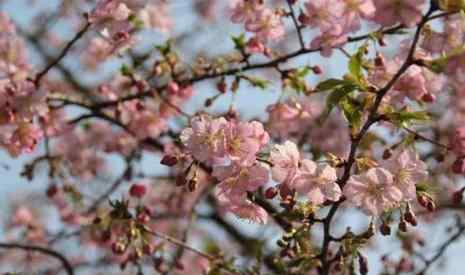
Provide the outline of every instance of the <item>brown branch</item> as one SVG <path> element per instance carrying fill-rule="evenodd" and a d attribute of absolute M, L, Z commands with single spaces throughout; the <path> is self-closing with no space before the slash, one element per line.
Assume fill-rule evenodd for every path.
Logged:
<path fill-rule="evenodd" d="M 75 35 L 66 45 L 57 57 L 50 63 L 41 71 L 37 74 L 34 80 L 34 82 L 38 87 L 40 84 L 40 82 L 43 77 L 66 56 L 69 51 L 74 45 L 78 40 L 80 40 L 89 29 L 92 24 L 87 18 L 87 15 L 86 18 L 86 23 L 82 29 L 78 32 Z"/>
<path fill-rule="evenodd" d="M 380 120 L 377 112 L 381 104 L 382 100 L 395 83 L 409 67 L 415 63 L 414 56 L 415 50 L 420 37 L 421 31 L 424 25 L 430 20 L 429 16 L 434 12 L 433 6 L 431 6 L 427 13 L 422 18 L 418 24 L 416 30 L 409 52 L 405 61 L 396 73 L 386 85 L 378 91 L 373 105 L 370 110 L 366 121 L 357 135 L 353 137 L 348 158 L 345 164 L 343 175 L 338 179 L 338 183 L 342 188 L 350 177 L 353 164 L 354 164 L 358 148 L 363 138 L 371 126 Z M 321 253 L 322 267 L 320 271 L 320 275 L 328 275 L 330 270 L 330 261 L 327 260 L 327 254 L 329 249 L 329 245 L 331 241 L 330 234 L 330 230 L 331 222 L 335 215 L 342 201 L 342 200 L 333 204 L 328 214 L 324 220 L 324 236 Z"/>
<path fill-rule="evenodd" d="M 454 234 L 446 241 L 441 245 L 436 253 L 433 257 L 428 260 L 425 261 L 425 267 L 417 274 L 425 275 L 427 271 L 437 260 L 441 258 L 448 248 L 465 233 L 465 225 L 460 223 L 460 219 L 461 218 L 457 217 L 458 221 L 458 231 Z"/>
<path fill-rule="evenodd" d="M 28 251 L 32 251 L 48 255 L 57 259 L 60 261 L 68 274 L 69 275 L 74 275 L 74 271 L 72 266 L 65 256 L 62 254 L 54 250 L 47 248 L 39 246 L 29 245 L 25 245 L 14 243 L 0 243 L 0 248 L 7 249 L 16 249 Z"/>

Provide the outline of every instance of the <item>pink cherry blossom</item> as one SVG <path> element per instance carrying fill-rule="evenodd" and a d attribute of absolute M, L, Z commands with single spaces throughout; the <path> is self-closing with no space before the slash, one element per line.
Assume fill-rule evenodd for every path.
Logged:
<path fill-rule="evenodd" d="M 341 196 L 342 192 L 339 186 L 336 182 L 337 179 L 336 170 L 332 167 L 326 164 L 319 164 L 307 159 L 301 160 L 301 166 L 297 175 L 292 185 L 300 194 L 305 194 L 314 205 L 323 204 L 326 200 L 337 201 Z"/>
<path fill-rule="evenodd" d="M 213 176 L 217 178 L 221 183 L 217 186 L 221 193 L 225 193 L 229 196 L 240 197 L 245 195 L 248 191 L 252 192 L 257 190 L 261 186 L 267 183 L 269 178 L 269 174 L 268 169 L 260 164 L 256 164 L 252 166 L 248 167 L 243 167 L 236 163 L 234 163 L 229 166 L 223 166 L 215 167 L 213 172 Z"/>
<path fill-rule="evenodd" d="M 234 0 L 231 4 L 231 8 L 232 13 L 231 17 L 231 21 L 235 23 L 244 23 L 254 21 L 259 13 L 265 8 L 263 0 Z"/>
<path fill-rule="evenodd" d="M 344 1 L 336 0 L 318 0 L 314 1 L 306 1 L 305 5 L 305 9 L 306 13 L 303 19 L 303 23 L 313 28 L 319 28 L 322 33 L 328 33 L 328 35 L 340 35 L 343 31 L 343 21 L 341 21 L 343 14 L 345 6 Z"/>
<path fill-rule="evenodd" d="M 465 156 L 465 126 L 460 126 L 455 128 L 450 137 L 450 141 L 449 142 L 451 147 L 453 151 L 457 156 L 461 157 Z"/>
<path fill-rule="evenodd" d="M 286 141 L 283 145 L 275 144 L 270 153 L 270 160 L 273 164 L 272 171 L 272 179 L 280 183 L 289 183 L 293 180 L 297 173 L 299 165 L 300 158 L 300 154 L 296 144 L 290 141 Z"/>
<path fill-rule="evenodd" d="M 269 138 L 268 133 L 265 132 L 262 124 L 256 121 L 250 122 L 242 122 L 230 121 L 224 132 L 226 140 L 226 150 L 229 157 L 232 161 L 239 162 L 245 165 L 253 163 L 256 158 L 256 154 L 264 145 L 268 143 Z"/>
<path fill-rule="evenodd" d="M 345 19 L 345 24 L 344 28 L 348 31 L 352 32 L 360 29 L 361 25 L 360 19 L 370 19 L 374 16 L 376 9 L 372 0 L 345 0 L 345 7 L 343 15 Z"/>
<path fill-rule="evenodd" d="M 260 11 L 258 15 L 254 20 L 247 22 L 245 26 L 247 30 L 255 33 L 255 36 L 259 41 L 266 42 L 269 40 L 276 41 L 280 40 L 284 36 L 285 32 L 284 25 L 283 26 L 281 15 L 268 9 L 263 9 L 265 10 Z"/>
<path fill-rule="evenodd" d="M 422 12 L 423 5 L 425 1 L 423 0 L 373 0 L 376 8 L 376 12 L 374 20 L 384 26 L 389 26 L 393 25 L 397 23 L 401 23 L 409 27 L 413 26 L 421 20 Z"/>
<path fill-rule="evenodd" d="M 225 129 L 228 123 L 224 118 L 219 118 L 215 119 L 208 116 L 199 116 L 192 119 L 191 124 L 191 128 L 184 129 L 181 134 L 181 139 L 189 153 L 193 155 L 194 158 L 202 162 L 212 164 L 225 157 L 226 152 Z"/>
<path fill-rule="evenodd" d="M 383 167 L 391 172 L 393 176 L 394 180 L 394 185 L 402 192 L 404 200 L 411 200 L 416 198 L 416 185 L 421 182 L 425 180 L 428 175 L 427 168 L 426 164 L 420 160 L 417 153 L 410 149 L 399 150 L 399 151 L 387 161 L 383 163 Z"/>
<path fill-rule="evenodd" d="M 369 215 L 378 216 L 393 206 L 402 199 L 403 195 L 401 191 L 394 184 L 393 175 L 387 170 L 383 168 L 372 168 L 362 174 L 358 175 L 354 175 L 350 177 L 343 190 L 344 195 L 349 202 L 359 207 Z"/>

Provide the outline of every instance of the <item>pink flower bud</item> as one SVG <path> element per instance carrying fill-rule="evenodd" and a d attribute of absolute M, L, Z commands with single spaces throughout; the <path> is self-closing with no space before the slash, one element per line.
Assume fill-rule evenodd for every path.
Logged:
<path fill-rule="evenodd" d="M 165 155 L 160 162 L 161 164 L 166 166 L 171 167 L 176 165 L 178 161 L 177 157 L 173 155 Z"/>
<path fill-rule="evenodd" d="M 146 186 L 141 184 L 133 184 L 130 188 L 129 192 L 130 196 L 138 198 L 141 198 L 146 194 L 147 190 Z"/>

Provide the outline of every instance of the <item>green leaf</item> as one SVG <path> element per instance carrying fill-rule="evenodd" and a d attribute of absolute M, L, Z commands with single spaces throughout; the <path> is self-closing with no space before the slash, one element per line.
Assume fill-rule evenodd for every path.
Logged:
<path fill-rule="evenodd" d="M 358 106 L 351 100 L 347 97 L 344 98 L 344 99 L 340 101 L 339 105 L 342 110 L 345 117 L 349 123 L 350 127 L 353 129 L 359 129 L 361 125 L 362 121 L 362 112 Z"/>
<path fill-rule="evenodd" d="M 243 33 L 238 36 L 232 36 L 232 39 L 235 46 L 235 49 L 240 50 L 242 50 L 246 47 L 245 34 Z"/>
<path fill-rule="evenodd" d="M 387 116 L 392 122 L 401 127 L 406 127 L 410 123 L 416 121 L 429 121 L 430 117 L 427 112 L 423 111 L 416 111 L 400 110 L 402 111 L 394 112 L 386 114 Z"/>
<path fill-rule="evenodd" d="M 321 82 L 316 86 L 316 90 L 322 92 L 332 90 L 340 86 L 351 84 L 352 84 L 352 82 L 345 80 L 331 78 Z"/>
<path fill-rule="evenodd" d="M 351 75 L 357 82 L 357 83 L 361 83 L 364 76 L 363 75 L 363 58 L 367 49 L 367 45 L 366 43 L 360 47 L 354 55 L 352 55 L 349 61 L 348 68 Z"/>
<path fill-rule="evenodd" d="M 348 85 L 335 89 L 328 97 L 326 103 L 326 109 L 324 113 L 320 119 L 325 120 L 329 115 L 334 107 L 336 107 L 341 101 L 342 100 L 351 93 L 355 91 L 357 87 L 354 85 Z"/>

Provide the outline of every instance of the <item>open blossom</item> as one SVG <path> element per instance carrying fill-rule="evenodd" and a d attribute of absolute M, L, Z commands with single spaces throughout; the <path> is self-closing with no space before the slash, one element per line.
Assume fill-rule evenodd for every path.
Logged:
<path fill-rule="evenodd" d="M 231 21 L 235 23 L 244 23 L 254 21 L 259 13 L 265 8 L 263 0 L 233 0 L 231 6 L 232 10 Z"/>
<path fill-rule="evenodd" d="M 213 176 L 217 178 L 221 183 L 217 186 L 220 193 L 226 193 L 230 196 L 238 197 L 245 196 L 248 191 L 252 192 L 257 190 L 261 186 L 267 183 L 269 178 L 269 174 L 268 169 L 260 164 L 256 164 L 252 166 L 248 167 L 243 167 L 236 163 L 233 163 L 229 166 L 225 166 L 215 167 L 213 172 Z"/>
<path fill-rule="evenodd" d="M 362 174 L 351 176 L 344 187 L 343 193 L 347 200 L 360 208 L 369 215 L 378 216 L 401 200 L 403 195 L 400 189 L 394 185 L 393 175 L 387 170 L 383 168 L 372 168 Z"/>
<path fill-rule="evenodd" d="M 181 139 L 189 153 L 193 155 L 196 160 L 210 164 L 217 162 L 225 157 L 225 136 L 224 129 L 227 125 L 228 122 L 223 118 L 219 118 L 215 119 L 208 116 L 199 116 L 192 119 L 191 124 L 191 128 L 184 129 L 181 134 Z"/>
<path fill-rule="evenodd" d="M 338 34 L 342 33 L 343 29 L 343 20 L 341 20 L 344 10 L 345 6 L 343 1 L 337 0 L 320 0 L 312 1 L 314 0 L 305 2 L 305 15 L 302 19 L 302 23 L 309 26 L 313 28 L 319 28 L 321 32 L 329 32 L 332 34 Z"/>
<path fill-rule="evenodd" d="M 247 30 L 255 33 L 255 36 L 259 41 L 266 42 L 269 40 L 275 41 L 279 40 L 284 36 L 285 32 L 284 25 L 283 26 L 281 15 L 273 11 L 268 9 L 263 9 L 265 10 L 260 11 L 257 17 L 252 21 L 247 22 L 245 26 Z"/>
<path fill-rule="evenodd" d="M 223 212 L 230 212 L 240 218 L 248 220 L 256 223 L 267 224 L 268 214 L 265 209 L 248 200 L 244 195 L 241 200 L 237 199 L 232 201 L 224 194 L 218 196 L 219 203 L 221 207 Z"/>
<path fill-rule="evenodd" d="M 376 9 L 372 0 L 345 0 L 345 7 L 343 15 L 345 19 L 345 29 L 348 31 L 356 31 L 360 29 L 360 19 L 370 19 L 374 16 Z"/>
<path fill-rule="evenodd" d="M 461 157 L 465 156 L 465 126 L 462 126 L 455 128 L 450 138 L 449 144 L 452 149 L 452 150 L 457 156 Z"/>
<path fill-rule="evenodd" d="M 250 122 L 241 122 L 231 121 L 225 129 L 226 148 L 229 158 L 233 161 L 239 162 L 245 165 L 248 165 L 254 162 L 256 158 L 256 154 L 262 147 L 268 143 L 269 137 L 267 132 L 265 132 L 262 124 L 256 121 Z"/>
<path fill-rule="evenodd" d="M 392 173 L 394 181 L 394 185 L 396 185 L 398 189 L 400 189 L 403 195 L 404 200 L 410 200 L 416 198 L 416 184 L 417 184 L 425 180 L 428 174 L 426 164 L 420 160 L 418 154 L 412 150 L 407 149 L 400 151 L 383 164 L 383 166 Z"/>
<path fill-rule="evenodd" d="M 316 205 L 324 203 L 326 200 L 337 201 L 341 196 L 342 192 L 339 186 L 336 182 L 337 178 L 336 170 L 328 164 L 319 164 L 307 159 L 301 160 L 301 166 L 292 186 L 301 194 L 306 194 L 311 202 Z"/>
<path fill-rule="evenodd" d="M 307 100 L 304 98 L 303 100 L 299 99 L 290 99 L 285 102 L 281 102 L 268 106 L 266 109 L 269 115 L 267 129 L 270 133 L 271 136 L 281 138 L 286 138 L 293 134 L 299 133 L 306 129 L 312 121 L 321 111 L 321 107 L 312 101 Z"/>
<path fill-rule="evenodd" d="M 299 165 L 300 158 L 300 154 L 296 144 L 290 141 L 286 141 L 282 146 L 278 144 L 273 147 L 270 153 L 270 160 L 273 164 L 272 171 L 272 179 L 280 183 L 289 183 L 293 180 L 297 173 Z"/>
<path fill-rule="evenodd" d="M 376 12 L 374 20 L 378 23 L 384 26 L 389 26 L 393 25 L 397 23 L 401 23 L 409 27 L 411 27 L 418 23 L 421 19 L 422 15 L 422 8 L 425 1 L 423 0 L 373 0 L 376 7 Z"/>

